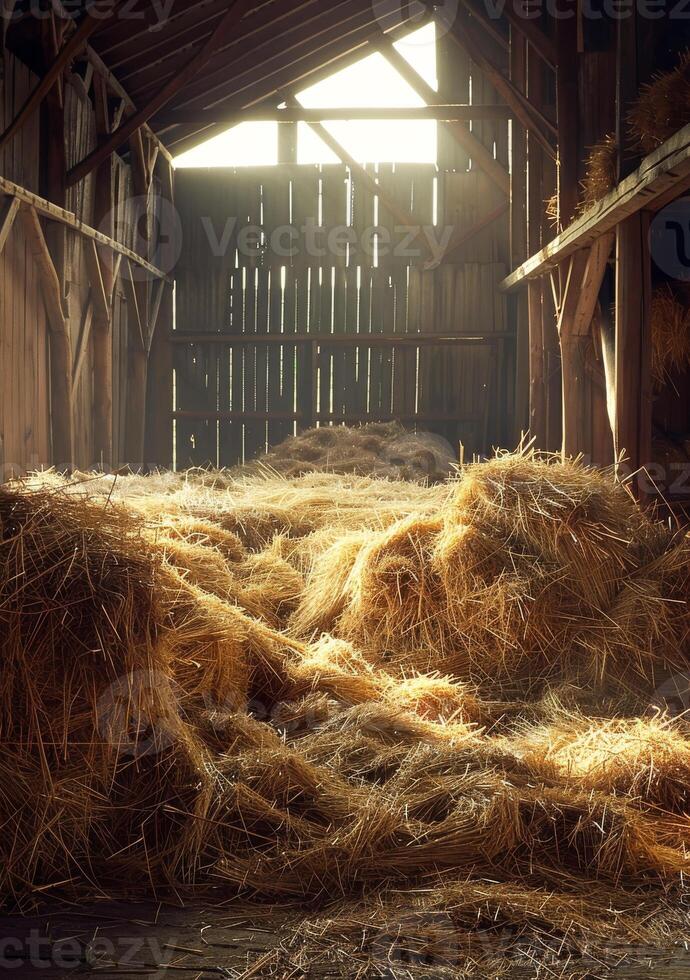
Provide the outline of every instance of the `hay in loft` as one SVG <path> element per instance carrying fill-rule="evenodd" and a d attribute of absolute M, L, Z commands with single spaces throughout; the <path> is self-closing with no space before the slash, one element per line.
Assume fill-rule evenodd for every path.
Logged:
<path fill-rule="evenodd" d="M 437 488 L 335 475 L 237 480 L 220 475 L 66 481 L 52 474 L 0 491 L 0 735 L 0 763 L 9 774 L 0 793 L 0 893 L 5 904 L 24 908 L 45 893 L 133 895 L 139 887 L 157 895 L 201 893 L 222 885 L 224 895 L 336 904 L 331 917 L 374 926 L 381 944 L 393 918 L 406 910 L 451 917 L 462 962 L 488 915 L 508 927 L 533 955 L 545 928 L 569 951 L 580 952 L 614 940 L 661 942 L 688 933 L 682 902 L 688 865 L 688 726 L 657 701 L 665 680 L 687 670 L 689 569 L 687 542 L 644 515 L 611 475 L 530 456 L 508 456 L 467 468 L 460 480 Z"/>
<path fill-rule="evenodd" d="M 652 377 L 656 387 L 660 390 L 674 374 L 684 372 L 690 365 L 690 310 L 680 302 L 671 286 L 667 284 L 654 290 L 651 306 L 652 359 L 651 368 Z"/>
<path fill-rule="evenodd" d="M 545 203 L 545 211 L 546 217 L 550 225 L 555 228 L 558 227 L 559 221 L 559 206 L 558 193 L 556 192 L 547 199 Z"/>
<path fill-rule="evenodd" d="M 582 210 L 600 200 L 616 186 L 618 178 L 618 146 L 615 134 L 610 134 L 605 137 L 591 149 L 585 162 L 585 176 L 582 182 Z"/>
<path fill-rule="evenodd" d="M 680 58 L 676 67 L 671 71 L 656 75 L 650 83 L 642 87 L 628 118 L 631 134 L 642 153 L 649 153 L 679 130 L 690 122 L 690 52 L 685 52 Z"/>
<path fill-rule="evenodd" d="M 288 478 L 318 472 L 348 474 L 432 484 L 443 482 L 454 472 L 457 457 L 447 440 L 431 433 L 406 431 L 398 422 L 386 423 L 370 423 L 357 427 L 338 426 L 314 428 L 298 435 L 289 437 L 256 462 L 240 469 L 245 473 L 259 472 L 267 468 Z"/>

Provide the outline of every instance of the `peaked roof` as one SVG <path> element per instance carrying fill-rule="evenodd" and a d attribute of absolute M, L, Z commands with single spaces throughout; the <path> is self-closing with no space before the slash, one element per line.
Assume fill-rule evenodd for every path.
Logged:
<path fill-rule="evenodd" d="M 262 104 L 276 106 L 292 89 L 310 84 L 365 55 L 368 43 L 384 32 L 396 32 L 419 25 L 402 16 L 414 6 L 394 0 L 264 0 L 250 5 L 233 33 L 198 72 L 150 122 L 151 127 L 174 153 L 181 152 L 228 128 L 233 113 Z M 92 36 L 90 44 L 120 83 L 140 110 L 168 83 L 177 76 L 210 37 L 232 7 L 232 0 L 150 0 L 131 8 L 130 16 L 117 16 L 100 26 Z M 206 121 L 203 113 L 213 115 Z"/>

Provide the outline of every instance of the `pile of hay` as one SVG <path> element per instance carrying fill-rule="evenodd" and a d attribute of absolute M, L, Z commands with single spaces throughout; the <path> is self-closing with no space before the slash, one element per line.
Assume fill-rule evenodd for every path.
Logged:
<path fill-rule="evenodd" d="M 666 944 L 687 935 L 684 883 L 690 864 L 690 729 L 671 711 L 688 670 L 689 545 L 668 526 L 651 522 L 609 474 L 526 456 L 507 456 L 468 468 L 457 482 L 435 487 L 333 476 L 212 482 L 213 476 L 64 480 L 50 473 L 0 491 L 0 762 L 5 774 L 0 792 L 0 891 L 6 904 L 24 908 L 48 892 L 129 896 L 142 888 L 161 896 L 208 888 L 244 897 L 317 902 L 340 935 L 352 934 L 359 955 L 377 957 L 402 934 L 405 944 L 437 943 L 458 964 L 481 956 L 476 937 L 509 932 L 511 950 L 525 944 L 532 959 L 548 934 L 563 957 L 623 942 Z M 444 920 L 450 937 L 429 926 Z"/>
<path fill-rule="evenodd" d="M 459 458 L 448 442 L 441 437 L 427 432 L 414 433 L 406 430 L 397 422 L 387 423 L 371 423 L 358 427 L 337 426 L 314 428 L 299 435 L 289 437 L 255 463 L 243 468 L 245 474 L 257 473 L 267 469 L 288 478 L 318 472 L 349 474 L 415 482 L 437 483 L 446 480 L 454 471 Z"/>
<path fill-rule="evenodd" d="M 687 306 L 680 302 L 672 287 L 667 284 L 654 290 L 651 307 L 652 364 L 651 369 L 653 381 L 657 389 L 661 389 L 673 375 L 686 371 L 690 365 L 690 311 Z"/>
<path fill-rule="evenodd" d="M 670 71 L 656 74 L 650 83 L 642 86 L 637 99 L 628 114 L 628 135 L 633 147 L 642 154 L 650 153 L 682 128 L 690 123 L 690 50 L 681 55 L 675 68 Z M 602 198 L 615 187 L 618 181 L 618 142 L 615 134 L 607 134 L 592 148 L 585 162 L 585 176 L 583 180 L 580 210 L 581 214 Z M 554 227 L 559 224 L 558 199 L 557 193 L 546 202 L 546 218 Z"/>
<path fill-rule="evenodd" d="M 581 210 L 583 211 L 601 199 L 616 186 L 618 178 L 618 146 L 615 134 L 609 134 L 592 148 L 585 163 L 585 176 L 582 182 L 582 199 Z"/>
<path fill-rule="evenodd" d="M 681 57 L 676 67 L 671 71 L 657 74 L 650 83 L 642 87 L 637 100 L 629 114 L 630 133 L 642 153 L 649 153 L 690 122 L 690 52 L 685 52 Z"/>

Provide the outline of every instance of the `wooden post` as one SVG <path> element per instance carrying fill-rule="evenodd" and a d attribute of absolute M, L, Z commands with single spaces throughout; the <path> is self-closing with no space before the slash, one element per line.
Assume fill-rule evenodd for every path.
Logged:
<path fill-rule="evenodd" d="M 588 433 L 586 429 L 586 378 L 581 336 L 577 333 L 575 328 L 576 314 L 587 258 L 586 251 L 574 253 L 569 262 L 558 315 L 558 329 L 561 349 L 563 406 L 563 456 L 568 457 L 587 453 L 589 448 Z"/>
<path fill-rule="evenodd" d="M 113 421 L 112 412 L 113 398 L 112 333 L 111 304 L 115 281 L 113 271 L 113 255 L 108 248 L 98 248 L 95 253 L 96 265 L 108 301 L 106 309 L 100 308 L 95 318 L 93 333 L 93 395 L 94 429 L 93 445 L 94 463 L 107 471 L 113 464 Z M 95 172 L 94 205 L 94 222 L 97 228 L 110 237 L 114 236 L 113 156 L 102 162 Z M 107 87 L 100 75 L 94 75 L 94 97 L 97 132 L 100 138 L 105 138 L 110 130 L 110 117 Z"/>
<path fill-rule="evenodd" d="M 620 224 L 617 229 L 616 250 L 615 417 L 614 444 L 617 457 L 625 452 L 629 467 L 635 472 L 650 463 L 651 447 L 651 423 L 652 411 L 650 354 L 651 350 L 650 310 L 651 298 L 651 265 L 648 248 L 649 214 L 643 212 L 632 216 Z"/>
<path fill-rule="evenodd" d="M 153 336 L 148 366 L 146 401 L 145 468 L 172 468 L 174 458 L 172 414 L 173 410 L 173 352 L 170 337 L 174 321 L 174 285 L 162 282 L 159 303 L 153 303 L 152 326 Z M 163 158 L 159 156 L 162 191 L 164 198 L 174 204 L 174 172 L 172 166 Z"/>
<path fill-rule="evenodd" d="M 74 465 L 73 397 L 72 377 L 73 363 L 69 327 L 63 305 L 63 285 L 60 281 L 52 256 L 37 213 L 32 207 L 23 207 L 21 212 L 29 247 L 37 266 L 46 308 L 50 333 L 51 425 L 53 462 L 59 469 L 71 469 Z"/>
<path fill-rule="evenodd" d="M 524 261 L 528 254 L 527 187 L 527 131 L 520 120 L 513 118 L 510 129 L 511 139 L 510 247 L 511 265 L 514 269 Z M 523 290 L 516 297 L 513 304 L 516 328 L 516 342 L 515 431 L 516 443 L 525 427 L 525 420 L 533 421 L 529 395 L 530 355 L 528 294 Z M 510 62 L 511 83 L 521 92 L 526 92 L 526 68 L 527 46 L 523 36 L 511 29 Z M 539 441 L 538 448 L 544 448 Z"/>
<path fill-rule="evenodd" d="M 51 222 L 43 232 L 37 212 L 32 208 L 25 208 L 24 212 L 25 224 L 33 253 L 39 267 L 50 323 L 51 400 L 52 460 L 57 468 L 69 470 L 76 466 L 73 417 L 72 356 L 68 321 L 66 287 L 66 231 L 63 225 Z M 66 203 L 66 158 L 64 108 L 59 86 L 55 83 L 46 94 L 42 104 L 41 193 L 52 203 L 64 208 Z M 48 67 L 55 61 L 57 39 L 52 17 L 41 21 L 41 37 L 44 61 Z"/>
<path fill-rule="evenodd" d="M 574 0 L 569 0 L 564 7 L 571 16 L 558 19 L 556 37 L 558 66 L 557 71 L 557 106 L 559 139 L 558 154 L 558 210 L 559 224 L 564 228 L 574 217 L 578 206 L 579 121 L 578 98 L 578 5 Z M 559 331 L 561 355 L 563 406 L 563 455 L 568 456 L 587 451 L 588 442 L 585 427 L 586 416 L 584 402 L 587 390 L 584 379 L 584 364 L 580 349 L 581 341 L 574 333 L 572 322 L 578 282 L 583 272 L 577 252 L 569 262 L 561 266 L 562 303 L 559 312 Z"/>
<path fill-rule="evenodd" d="M 528 375 L 529 379 L 529 430 L 537 448 L 547 450 L 555 448 L 549 443 L 549 417 L 547 344 L 556 331 L 554 311 L 551 306 L 545 307 L 543 280 L 528 282 L 527 293 L 527 310 L 529 341 Z M 544 216 L 544 154 L 542 146 L 527 133 L 527 208 L 526 217 L 528 254 L 534 254 L 541 247 Z M 526 53 L 526 91 L 531 103 L 538 107 L 543 105 L 543 63 L 530 44 Z M 558 409 L 560 416 L 560 392 L 559 388 Z M 511 33 L 517 30 L 511 27 Z"/>
<path fill-rule="evenodd" d="M 650 308 L 651 304 L 651 261 L 649 253 L 649 214 L 638 212 L 621 222 L 616 231 L 615 401 L 614 445 L 617 458 L 625 452 L 628 466 L 635 472 L 650 462 L 652 421 Z M 639 13 L 618 22 L 617 77 L 617 110 L 621 176 L 626 176 L 638 163 L 637 157 L 624 138 L 628 110 L 642 83 L 647 80 L 651 71 L 652 44 L 645 25 L 638 24 Z"/>
<path fill-rule="evenodd" d="M 560 226 L 565 227 L 574 217 L 578 206 L 579 176 L 578 172 L 580 151 L 578 97 L 578 4 L 573 0 L 565 0 L 564 9 L 573 14 L 570 18 L 557 19 L 557 43 L 558 57 L 557 90 L 558 138 L 558 208 Z"/>

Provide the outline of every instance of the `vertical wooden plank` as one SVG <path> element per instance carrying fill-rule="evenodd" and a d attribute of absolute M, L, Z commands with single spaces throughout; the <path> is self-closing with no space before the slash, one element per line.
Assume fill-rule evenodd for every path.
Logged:
<path fill-rule="evenodd" d="M 651 346 L 650 312 L 651 294 L 651 264 L 648 252 L 649 215 L 643 212 L 626 219 L 617 228 L 616 298 L 615 399 L 616 408 L 614 438 L 616 456 L 625 453 L 633 472 L 649 463 L 651 456 L 651 422 L 652 412 L 650 352 Z"/>

